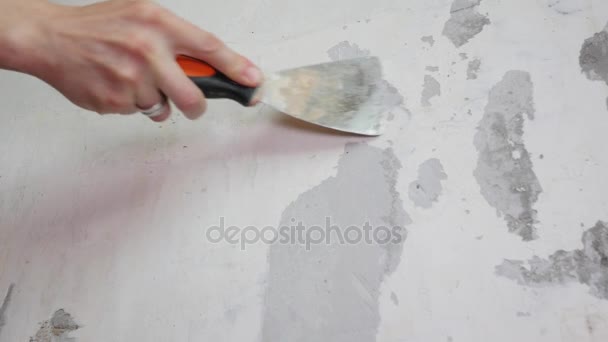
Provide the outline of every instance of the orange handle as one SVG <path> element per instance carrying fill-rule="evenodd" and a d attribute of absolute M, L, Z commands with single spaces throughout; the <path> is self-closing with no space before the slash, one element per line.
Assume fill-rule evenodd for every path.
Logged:
<path fill-rule="evenodd" d="M 212 67 L 206 63 L 202 61 L 188 56 L 181 55 L 176 58 L 179 65 L 188 77 L 211 77 L 217 74 L 217 71 Z"/>
<path fill-rule="evenodd" d="M 179 55 L 176 59 L 179 65 L 184 72 L 205 95 L 208 99 L 231 99 L 245 106 L 252 105 L 252 102 L 256 88 L 248 87 L 244 86 L 233 81 L 203 61 L 187 56 Z"/>

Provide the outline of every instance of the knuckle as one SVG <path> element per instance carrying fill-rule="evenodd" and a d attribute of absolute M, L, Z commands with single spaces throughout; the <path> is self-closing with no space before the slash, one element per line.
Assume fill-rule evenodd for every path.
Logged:
<path fill-rule="evenodd" d="M 117 72 L 118 76 L 121 81 L 131 87 L 134 87 L 140 83 L 144 78 L 143 70 L 136 65 L 127 65 L 120 68 Z"/>
<path fill-rule="evenodd" d="M 155 54 L 157 50 L 156 41 L 148 36 L 141 34 L 133 34 L 129 39 L 129 48 L 134 55 L 137 59 L 148 60 L 150 56 Z"/>
<path fill-rule="evenodd" d="M 132 8 L 133 12 L 137 17 L 145 22 L 149 23 L 154 24 L 162 23 L 165 16 L 168 12 L 164 8 L 151 1 L 137 0 L 132 3 Z"/>

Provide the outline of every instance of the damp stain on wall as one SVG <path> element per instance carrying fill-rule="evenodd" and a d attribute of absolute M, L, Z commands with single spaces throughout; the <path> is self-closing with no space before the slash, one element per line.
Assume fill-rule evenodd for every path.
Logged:
<path fill-rule="evenodd" d="M 416 206 L 425 208 L 429 208 L 437 201 L 443 190 L 441 182 L 447 179 L 447 176 L 439 159 L 434 158 L 428 160 L 421 164 L 418 170 L 418 179 L 409 185 L 409 197 Z"/>
<path fill-rule="evenodd" d="M 399 264 L 407 232 L 405 228 L 411 222 L 396 188 L 398 174 L 401 165 L 390 148 L 383 150 L 363 143 L 347 145 L 337 167 L 337 174 L 301 195 L 285 209 L 280 220 L 280 226 L 301 225 L 309 231 L 318 227 L 329 232 L 320 243 L 306 243 L 308 239 L 272 244 L 268 257 L 269 267 L 264 306 L 262 340 L 268 342 L 297 341 L 374 342 L 380 321 L 379 304 L 380 288 L 385 277 L 393 272 Z"/>
<path fill-rule="evenodd" d="M 509 71 L 504 75 L 503 79 L 491 89 L 484 115 L 478 125 L 474 141 L 478 154 L 478 159 L 474 175 L 480 187 L 482 195 L 489 204 L 496 209 L 498 215 L 503 216 L 507 223 L 510 232 L 520 235 L 523 240 L 528 241 L 536 238 L 536 220 L 537 212 L 534 207 L 542 188 L 533 169 L 533 163 L 524 143 L 524 116 L 531 120 L 534 118 L 533 87 L 530 75 L 526 72 L 520 71 Z"/>
<path fill-rule="evenodd" d="M 72 316 L 63 309 L 56 310 L 50 319 L 41 323 L 39 328 L 35 335 L 30 338 L 29 342 L 76 342 L 75 338 L 69 336 L 70 332 L 74 331 L 80 328 L 80 327 L 74 320 Z"/>
<path fill-rule="evenodd" d="M 397 88 L 386 80 L 382 80 L 378 86 L 377 92 L 381 99 L 380 101 L 384 104 L 389 111 L 388 119 L 391 120 L 394 118 L 394 113 L 393 109 L 404 104 L 404 98 L 400 93 Z M 332 47 L 327 52 L 329 58 L 333 61 L 363 57 L 367 57 L 371 56 L 370 50 L 360 48 L 357 44 L 351 43 L 347 41 L 343 41 Z"/>
<path fill-rule="evenodd" d="M 458 48 L 466 44 L 471 39 L 481 32 L 486 25 L 490 24 L 490 20 L 484 15 L 478 12 L 478 7 L 482 0 L 454 0 L 451 7 L 449 20 L 445 24 L 442 33 Z"/>
<path fill-rule="evenodd" d="M 526 261 L 516 260 L 505 260 L 495 270 L 497 275 L 511 279 L 524 286 L 547 286 L 565 284 L 571 282 L 578 282 L 588 286 L 592 295 L 602 299 L 608 300 L 608 226 L 606 222 L 598 221 L 594 226 L 583 233 L 582 240 L 583 248 L 571 251 L 560 250 L 545 258 L 535 256 L 531 259 Z"/>

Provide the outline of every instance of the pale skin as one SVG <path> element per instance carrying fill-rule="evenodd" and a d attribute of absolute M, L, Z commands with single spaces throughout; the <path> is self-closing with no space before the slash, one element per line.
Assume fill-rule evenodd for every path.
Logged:
<path fill-rule="evenodd" d="M 55 4 L 45 0 L 0 0 L 0 68 L 30 74 L 51 85 L 77 106 L 102 114 L 111 113 L 129 114 L 140 112 L 142 108 L 149 108 L 162 101 L 163 94 L 190 119 L 197 119 L 206 110 L 206 103 L 203 93 L 188 79 L 175 60 L 176 56 L 180 54 L 191 56 L 205 61 L 235 81 L 247 86 L 258 86 L 262 78 L 260 70 L 249 60 L 231 49 L 214 35 L 199 28 L 151 1 L 141 0 L 110 0 L 86 6 L 67 6 Z M 158 122 L 166 120 L 171 114 L 170 104 L 166 104 L 161 115 L 150 119 Z"/>

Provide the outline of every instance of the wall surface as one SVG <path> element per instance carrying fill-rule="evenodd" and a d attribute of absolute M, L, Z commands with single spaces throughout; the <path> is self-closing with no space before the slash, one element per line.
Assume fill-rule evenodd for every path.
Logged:
<path fill-rule="evenodd" d="M 397 342 L 432 341 L 608 341 L 608 108 L 608 2 L 604 0 L 306 0 L 225 0 L 221 1 L 167 0 L 161 2 L 184 17 L 215 33 L 268 71 L 359 56 L 376 55 L 383 61 L 385 102 L 393 109 L 387 114 L 385 134 L 375 139 L 336 134 L 299 123 L 263 106 L 247 110 L 230 101 L 213 101 L 204 117 L 192 123 L 178 114 L 164 124 L 154 124 L 142 116 L 98 116 L 75 107 L 48 86 L 33 78 L 9 72 L 0 73 L 0 317 L 0 341 L 265 341 L 374 341 Z M 338 234 L 353 226 L 390 227 L 391 241 L 317 241 L 320 229 L 303 240 L 247 243 L 243 240 L 214 242 L 215 225 L 258 228 L 303 225 L 307 234 L 328 221 Z"/>

